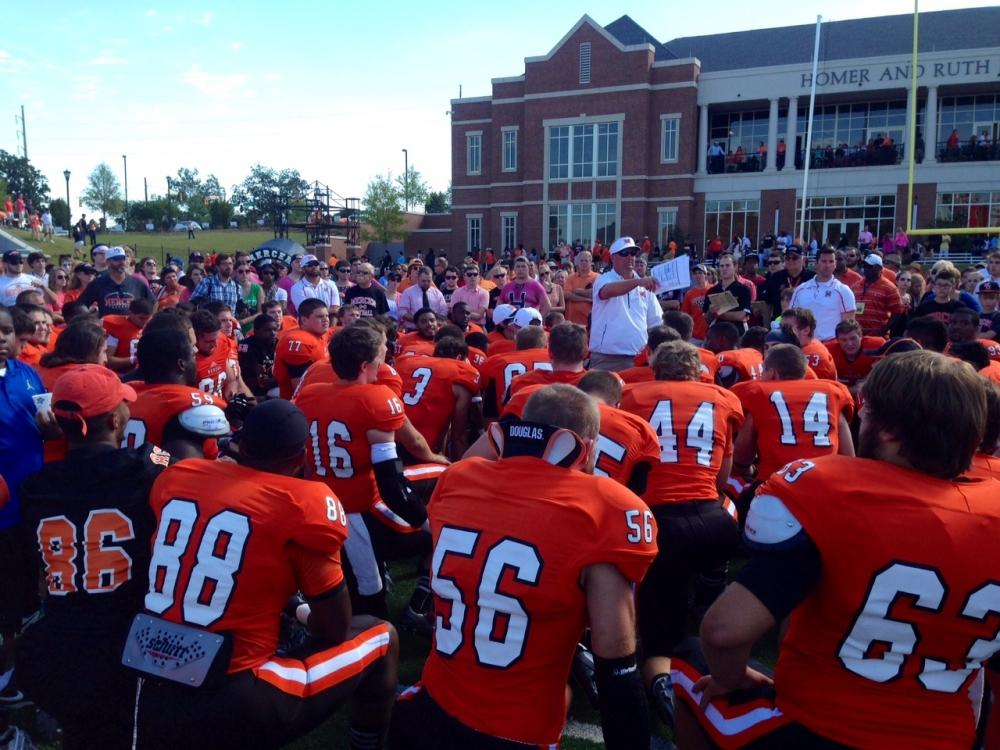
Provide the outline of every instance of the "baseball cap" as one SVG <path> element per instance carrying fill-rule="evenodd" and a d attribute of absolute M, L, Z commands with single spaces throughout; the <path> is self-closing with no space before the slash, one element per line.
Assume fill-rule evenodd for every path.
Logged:
<path fill-rule="evenodd" d="M 784 250 L 784 255 L 796 255 L 800 256 L 804 255 L 803 250 L 800 246 L 792 244 L 794 245 L 788 245 Z"/>
<path fill-rule="evenodd" d="M 210 437 L 217 437 L 228 434 L 230 430 L 230 426 L 223 410 L 215 405 L 203 404 L 185 410 L 178 415 L 178 421 L 183 428 L 195 434 Z"/>
<path fill-rule="evenodd" d="M 692 265 L 691 272 L 696 272 L 707 273 L 707 267 L 703 264 L 700 263 L 693 266 Z"/>
<path fill-rule="evenodd" d="M 134 402 L 138 396 L 131 386 L 122 383 L 112 371 L 103 366 L 95 364 L 85 364 L 64 373 L 56 382 L 53 388 L 52 398 L 53 412 L 60 417 L 80 420 L 83 425 L 82 434 L 86 435 L 85 419 L 111 412 L 123 401 Z"/>
<path fill-rule="evenodd" d="M 531 325 L 541 325 L 543 321 L 543 317 L 537 309 L 528 307 L 518 309 L 513 318 L 513 325 L 522 328 Z"/>
<path fill-rule="evenodd" d="M 302 266 L 306 266 L 314 264 L 318 264 L 321 262 L 317 256 L 310 254 L 302 256 L 301 263 Z"/>
<path fill-rule="evenodd" d="M 986 281 L 981 283 L 977 291 L 978 294 L 989 293 L 1000 293 L 1000 284 L 992 281 Z"/>
<path fill-rule="evenodd" d="M 189 262 L 204 262 L 204 256 L 199 252 L 192 252 L 189 256 Z"/>
<path fill-rule="evenodd" d="M 772 330 L 765 336 L 765 344 L 788 344 L 799 345 L 797 339 L 788 331 L 783 327 L 776 330 Z"/>
<path fill-rule="evenodd" d="M 499 325 L 504 324 L 512 320 L 515 316 L 518 310 L 514 306 L 507 304 L 501 304 L 496 306 L 493 312 L 493 321 L 494 325 Z"/>
<path fill-rule="evenodd" d="M 872 350 L 865 350 L 864 354 L 871 356 L 886 356 L 911 351 L 922 350 L 921 346 L 915 339 L 904 337 L 894 337 L 889 339 L 882 345 L 876 349 Z"/>
<path fill-rule="evenodd" d="M 631 248 L 637 248 L 633 238 L 629 236 L 623 236 L 613 242 L 609 250 L 612 255 L 621 253 Z"/>
<path fill-rule="evenodd" d="M 879 255 L 875 253 L 871 253 L 865 257 L 863 261 L 866 265 L 882 267 L 884 265 L 883 260 Z"/>
<path fill-rule="evenodd" d="M 81 263 L 72 270 L 75 272 L 81 272 L 89 274 L 96 274 L 96 269 L 93 265 L 85 263 Z"/>
<path fill-rule="evenodd" d="M 271 399 L 251 410 L 245 419 L 243 428 L 234 438 L 242 455 L 253 458 L 268 458 L 283 459 L 290 458 L 303 451 L 309 436 L 309 428 L 308 421 L 302 411 L 290 402 L 282 399 Z"/>
<path fill-rule="evenodd" d="M 23 262 L 23 257 L 19 251 L 8 251 L 3 254 L 3 261 L 6 263 L 12 263 L 14 264 Z"/>
<path fill-rule="evenodd" d="M 92 255 L 97 253 L 106 254 L 109 250 L 108 246 L 104 244 L 100 244 L 92 248 L 91 253 Z"/>
<path fill-rule="evenodd" d="M 115 246 L 108 249 L 106 253 L 106 260 L 110 261 L 111 260 L 127 258 L 127 254 L 121 246 Z"/>

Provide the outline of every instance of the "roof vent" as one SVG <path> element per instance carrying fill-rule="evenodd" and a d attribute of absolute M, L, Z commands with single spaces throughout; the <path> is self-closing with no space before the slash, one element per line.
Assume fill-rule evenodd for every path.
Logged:
<path fill-rule="evenodd" d="M 591 42 L 582 42 L 579 47 L 579 84 L 589 84 L 591 81 Z"/>

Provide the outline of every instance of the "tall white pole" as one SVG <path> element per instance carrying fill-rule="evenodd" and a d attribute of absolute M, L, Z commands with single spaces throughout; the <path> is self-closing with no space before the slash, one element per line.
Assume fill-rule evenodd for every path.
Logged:
<path fill-rule="evenodd" d="M 822 17 L 818 15 L 816 24 L 810 95 L 806 139 L 804 153 L 803 186 L 802 190 L 800 228 L 802 242 L 808 246 L 809 240 L 805 235 L 807 230 L 806 222 L 808 179 L 809 175 L 811 155 L 811 144 L 816 93 L 816 86 Z M 794 115 L 789 111 L 789 117 Z"/>

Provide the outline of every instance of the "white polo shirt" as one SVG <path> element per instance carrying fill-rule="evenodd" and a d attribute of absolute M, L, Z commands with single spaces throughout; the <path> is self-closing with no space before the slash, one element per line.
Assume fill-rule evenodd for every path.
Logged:
<path fill-rule="evenodd" d="M 341 302 L 339 290 L 334 282 L 321 278 L 315 286 L 310 283 L 305 275 L 292 286 L 289 295 L 292 306 L 297 309 L 306 298 L 320 298 L 328 307 L 339 306 Z"/>
<path fill-rule="evenodd" d="M 638 355 L 647 344 L 647 330 L 662 323 L 662 309 L 654 293 L 641 287 L 637 287 L 626 294 L 604 299 L 600 298 L 600 289 L 607 284 L 625 279 L 612 269 L 597 277 L 593 287 L 593 300 L 590 341 L 590 351 L 610 355 Z M 633 272 L 632 278 L 638 278 Z"/>
<path fill-rule="evenodd" d="M 843 313 L 856 313 L 855 296 L 849 287 L 834 277 L 824 282 L 815 277 L 796 287 L 790 306 L 810 309 L 816 320 L 815 337 L 821 341 L 834 338 L 836 325 L 842 320 Z"/>

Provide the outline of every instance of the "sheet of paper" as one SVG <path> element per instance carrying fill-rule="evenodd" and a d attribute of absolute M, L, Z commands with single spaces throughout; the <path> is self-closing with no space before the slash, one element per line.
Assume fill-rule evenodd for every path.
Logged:
<path fill-rule="evenodd" d="M 682 256 L 673 260 L 655 265 L 650 269 L 650 274 L 657 282 L 657 294 L 679 289 L 691 287 L 690 274 L 690 259 L 686 256 Z"/>
<path fill-rule="evenodd" d="M 737 309 L 739 307 L 739 303 L 735 296 L 729 291 L 709 295 L 710 305 L 717 307 L 717 313 L 721 314 L 727 312 Z"/>

